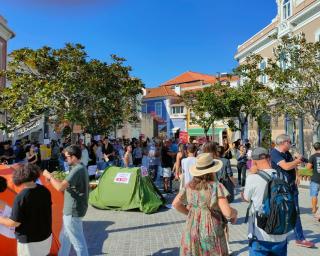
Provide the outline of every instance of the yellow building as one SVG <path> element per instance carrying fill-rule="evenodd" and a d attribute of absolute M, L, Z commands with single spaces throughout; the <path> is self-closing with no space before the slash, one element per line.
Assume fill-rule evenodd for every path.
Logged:
<path fill-rule="evenodd" d="M 320 1 L 314 0 L 277 0 L 277 10 L 275 18 L 264 28 L 259 31 L 245 42 L 238 46 L 237 52 L 235 58 L 240 64 L 244 62 L 247 56 L 253 53 L 261 55 L 264 59 L 261 63 L 260 67 L 262 68 L 268 64 L 267 59 L 273 56 L 273 49 L 277 44 L 278 38 L 287 35 L 298 35 L 303 32 L 309 42 L 320 41 Z M 307 150 L 306 153 L 310 153 L 312 142 L 312 132 L 311 128 L 305 120 L 294 120 L 289 117 L 277 116 L 279 117 L 272 117 L 270 123 L 271 136 L 273 141 L 278 134 L 286 133 L 290 136 L 292 141 L 297 144 L 301 151 Z M 249 138 L 252 143 L 256 144 L 263 140 L 263 136 L 256 123 L 251 121 L 248 128 Z M 261 82 L 268 84 L 268 77 L 261 77 Z M 320 126 L 318 129 L 318 140 L 320 140 Z M 276 36 L 275 38 L 269 36 Z"/>

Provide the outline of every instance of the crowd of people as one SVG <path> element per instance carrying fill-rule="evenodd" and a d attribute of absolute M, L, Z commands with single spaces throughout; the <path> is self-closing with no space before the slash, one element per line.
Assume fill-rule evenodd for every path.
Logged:
<path fill-rule="evenodd" d="M 305 239 L 299 212 L 299 176 L 297 172 L 298 167 L 306 161 L 301 155 L 294 155 L 290 153 L 291 144 L 290 137 L 284 134 L 276 138 L 274 147 L 269 149 L 258 147 L 252 149 L 249 140 L 238 140 L 230 144 L 227 139 L 223 139 L 223 145 L 210 141 L 203 143 L 195 140 L 191 143 L 183 144 L 177 139 L 134 139 L 129 140 L 119 139 L 111 140 L 107 137 L 97 141 L 92 141 L 86 144 L 80 140 L 76 146 L 54 140 L 48 147 L 52 155 L 43 158 L 40 151 L 40 145 L 26 141 L 16 143 L 13 147 L 10 141 L 0 144 L 0 159 L 5 164 L 22 163 L 21 168 L 16 169 L 13 176 L 14 184 L 25 188 L 16 196 L 11 215 L 0 218 L 0 225 L 5 225 L 15 229 L 15 234 L 18 241 L 18 255 L 46 255 L 49 251 L 52 237 L 51 232 L 51 199 L 49 191 L 37 182 L 39 175 L 43 175 L 57 191 L 64 191 L 63 228 L 60 234 L 61 247 L 58 255 L 68 255 L 72 244 L 78 255 L 89 255 L 82 227 L 82 218 L 86 213 L 88 206 L 88 185 L 90 177 L 87 169 L 93 166 L 98 170 L 103 170 L 110 166 L 117 166 L 127 168 L 145 166 L 152 180 L 162 189 L 164 194 L 178 192 L 172 204 L 175 209 L 188 217 L 182 234 L 180 255 L 227 255 L 231 252 L 228 244 L 230 223 L 237 223 L 238 212 L 231 206 L 237 191 L 244 202 L 248 202 L 248 239 L 250 255 L 287 255 L 288 234 L 293 230 L 297 246 L 314 247 L 314 243 Z M 312 212 L 320 222 L 317 199 L 320 188 L 320 142 L 314 144 L 315 152 L 307 162 L 306 168 L 312 170 L 310 189 Z M 55 178 L 51 172 L 56 169 L 69 172 L 68 176 L 62 181 Z M 230 159 L 236 159 L 237 179 L 235 179 Z M 6 189 L 6 181 L 0 176 L 0 193 Z M 0 200 L 0 211 L 6 210 L 6 204 Z M 35 232 L 33 226 L 40 226 Z M 180 186 L 173 186 L 178 182 Z"/>

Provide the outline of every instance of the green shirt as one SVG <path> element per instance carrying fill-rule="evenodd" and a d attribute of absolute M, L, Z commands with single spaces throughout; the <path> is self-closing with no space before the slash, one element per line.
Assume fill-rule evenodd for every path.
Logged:
<path fill-rule="evenodd" d="M 63 215 L 71 215 L 74 217 L 83 217 L 86 213 L 88 206 L 89 181 L 88 173 L 85 167 L 81 164 L 78 164 L 73 167 L 68 175 L 65 180 L 69 183 L 69 187 L 64 191 L 64 204 Z"/>

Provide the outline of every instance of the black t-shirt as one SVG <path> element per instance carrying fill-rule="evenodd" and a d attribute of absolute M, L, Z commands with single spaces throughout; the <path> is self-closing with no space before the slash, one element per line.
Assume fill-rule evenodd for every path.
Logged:
<path fill-rule="evenodd" d="M 166 168 L 170 167 L 171 169 L 173 166 L 173 161 L 172 157 L 168 154 L 169 150 L 167 147 L 163 147 L 161 151 L 161 155 L 162 167 Z"/>
<path fill-rule="evenodd" d="M 52 233 L 52 227 L 51 199 L 51 195 L 48 189 L 41 185 L 37 184 L 36 188 L 27 188 L 22 190 L 16 197 L 14 201 L 11 217 L 10 217 L 13 221 L 21 223 L 18 227 L 15 228 L 15 232 L 18 242 L 23 243 L 38 242 L 46 240 Z"/>
<path fill-rule="evenodd" d="M 295 169 L 287 170 L 282 169 L 278 164 L 280 162 L 284 160 L 286 161 L 284 162 L 291 162 L 294 160 L 290 152 L 288 152 L 288 151 L 284 153 L 279 151 L 275 148 L 273 149 L 272 149 L 270 153 L 271 157 L 271 165 L 273 169 L 277 170 L 282 172 L 285 177 L 286 175 L 287 180 L 290 185 L 294 185 L 295 183 L 296 177 L 296 173 Z"/>
<path fill-rule="evenodd" d="M 14 152 L 12 148 L 7 148 L 9 149 L 4 149 L 3 152 L 3 156 L 6 156 L 2 158 L 2 160 L 5 160 L 9 163 L 7 164 L 12 164 L 14 159 L 13 158 L 7 159 L 5 157 L 10 157 L 14 156 Z"/>
<path fill-rule="evenodd" d="M 112 153 L 113 151 L 114 153 L 114 148 L 112 144 L 110 144 L 110 141 L 107 146 L 107 147 L 104 145 L 103 144 L 102 153 L 103 153 L 107 155 Z M 109 155 L 111 156 L 108 156 L 109 160 L 112 161 L 114 160 L 114 156 L 113 155 Z"/>
<path fill-rule="evenodd" d="M 315 182 L 319 184 L 320 184 L 320 153 L 314 153 L 310 158 L 308 162 L 313 165 L 313 175 L 311 177 L 311 181 Z"/>

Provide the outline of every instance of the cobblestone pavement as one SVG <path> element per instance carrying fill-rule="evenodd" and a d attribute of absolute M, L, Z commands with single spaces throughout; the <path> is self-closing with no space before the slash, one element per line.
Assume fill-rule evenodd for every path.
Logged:
<path fill-rule="evenodd" d="M 179 243 L 182 229 L 185 221 L 185 217 L 173 209 L 162 208 L 159 212 L 149 215 L 135 211 L 126 212 L 99 210 L 90 206 L 87 214 L 84 220 L 84 228 L 90 255 L 110 255 L 114 256 L 127 255 L 147 256 L 148 255 L 179 255 Z M 231 204 L 239 211 L 239 223 L 230 227 L 230 246 L 234 253 L 233 255 L 248 255 L 247 228 L 247 224 L 243 223 L 247 205 L 239 199 L 239 189 L 237 189 L 237 196 L 235 202 Z M 316 243 L 316 247 L 320 247 L 320 223 L 314 220 L 310 210 L 310 203 L 309 190 L 305 189 L 300 189 L 300 205 L 302 224 L 306 238 Z M 289 237 L 288 255 L 299 256 L 319 256 L 320 252 L 319 248 L 309 249 L 295 246 L 293 234 Z M 170 195 L 168 199 L 170 201 L 175 195 Z"/>

